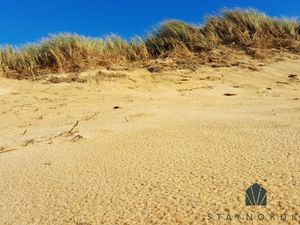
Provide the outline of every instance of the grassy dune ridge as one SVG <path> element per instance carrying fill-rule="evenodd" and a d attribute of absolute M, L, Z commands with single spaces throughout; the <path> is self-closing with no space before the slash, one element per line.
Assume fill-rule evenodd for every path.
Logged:
<path fill-rule="evenodd" d="M 141 66 L 151 59 L 179 57 L 183 55 L 186 60 L 191 59 L 202 64 L 211 59 L 207 59 L 207 54 L 216 49 L 226 49 L 244 51 L 245 54 L 255 58 L 256 56 L 252 49 L 283 49 L 295 53 L 300 53 L 300 23 L 292 19 L 282 19 L 272 18 L 262 13 L 252 10 L 226 10 L 220 15 L 208 17 L 204 25 L 198 26 L 175 20 L 166 21 L 161 24 L 151 33 L 145 39 L 135 38 L 128 42 L 117 36 L 113 35 L 104 39 L 96 39 L 74 34 L 60 34 L 51 36 L 42 40 L 38 43 L 26 45 L 20 48 L 15 48 L 11 46 L 5 46 L 0 49 L 0 70 L 5 76 L 19 79 L 30 78 L 38 78 L 41 74 L 80 71 L 103 66 L 130 64 L 138 66 Z"/>

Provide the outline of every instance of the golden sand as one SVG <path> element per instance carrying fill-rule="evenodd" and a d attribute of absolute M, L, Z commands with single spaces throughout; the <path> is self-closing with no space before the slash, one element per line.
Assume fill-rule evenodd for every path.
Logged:
<path fill-rule="evenodd" d="M 9 225 L 47 224 L 52 225 L 74 224 L 78 225 L 101 224 L 225 224 L 228 215 L 252 213 L 254 221 L 248 224 L 270 224 L 269 214 L 275 214 L 275 219 L 272 224 L 284 224 L 278 217 L 284 213 L 288 216 L 300 212 L 300 59 L 291 59 L 259 67 L 256 71 L 233 67 L 227 68 L 200 67 L 196 72 L 181 70 L 152 74 L 146 70 L 118 71 L 124 75 L 96 81 L 93 77 L 94 71 L 83 73 L 88 79 L 88 83 L 49 83 L 42 81 L 20 81 L 1 78 L 0 83 L 0 224 Z M 268 191 L 268 203 L 266 207 L 245 207 L 245 190 L 256 181 Z M 293 221 L 289 216 L 285 224 L 298 224 L 300 219 Z M 266 216 L 265 221 L 259 221 L 256 216 L 260 212 Z M 240 224 L 236 218 L 232 218 L 231 224 Z M 222 213 L 219 221 L 216 213 Z M 213 217 L 210 221 L 208 215 Z"/>

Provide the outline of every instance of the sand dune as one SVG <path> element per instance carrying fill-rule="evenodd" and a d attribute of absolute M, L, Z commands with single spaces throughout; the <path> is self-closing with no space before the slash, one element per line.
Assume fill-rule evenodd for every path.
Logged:
<path fill-rule="evenodd" d="M 283 212 L 289 216 L 300 212 L 300 156 L 300 59 L 288 60 L 259 66 L 256 71 L 235 67 L 221 68 L 201 67 L 194 72 L 185 70 L 167 71 L 160 73 L 151 73 L 145 70 L 115 71 L 121 76 L 108 76 L 104 79 L 94 79 L 99 71 L 91 71 L 80 74 L 87 82 L 60 83 L 23 81 L 0 78 L 0 131 L 0 224 L 47 224 L 51 225 L 72 224 L 82 225 L 95 224 L 218 224 L 229 223 L 225 219 L 227 214 L 263 213 L 267 216 L 263 222 L 255 218 L 254 224 L 270 224 L 270 218 L 266 215 L 275 214 L 274 224 L 283 224 L 278 218 Z M 245 190 L 256 181 L 268 189 L 268 205 L 264 207 L 245 207 Z M 286 224 L 300 223 L 287 218 Z M 217 219 L 217 212 L 222 213 L 222 220 Z M 239 224 L 238 220 L 233 219 L 230 224 Z M 208 213 L 213 216 L 211 221 L 208 217 Z M 112 73 L 107 70 L 99 73 Z"/>

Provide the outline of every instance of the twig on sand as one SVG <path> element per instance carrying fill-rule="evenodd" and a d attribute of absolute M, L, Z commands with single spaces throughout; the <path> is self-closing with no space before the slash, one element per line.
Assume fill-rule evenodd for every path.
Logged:
<path fill-rule="evenodd" d="M 29 140 L 25 140 L 21 145 L 25 147 L 29 145 L 30 144 L 34 144 L 35 140 L 33 139 L 27 139 Z"/>
<path fill-rule="evenodd" d="M 281 81 L 276 81 L 277 84 L 291 84 L 289 82 Z"/>
<path fill-rule="evenodd" d="M 25 135 L 27 131 L 27 129 L 25 129 L 22 134 L 23 135 Z"/>
<path fill-rule="evenodd" d="M 3 153 L 9 152 L 11 151 L 18 150 L 13 148 L 8 149 L 4 148 L 5 147 L 0 146 L 0 154 Z"/>
<path fill-rule="evenodd" d="M 69 136 L 71 136 L 75 133 L 77 132 L 73 132 L 76 127 L 77 127 L 79 123 L 78 119 L 76 122 L 70 130 L 63 132 L 49 139 L 53 139 L 64 135 Z"/>
<path fill-rule="evenodd" d="M 18 117 L 21 121 L 25 123 L 29 126 L 30 126 L 32 125 L 33 124 L 26 121 L 19 117 Z"/>
<path fill-rule="evenodd" d="M 47 137 L 42 138 L 38 139 L 34 139 L 32 138 L 24 141 L 19 145 L 25 147 L 31 144 L 39 143 L 47 141 L 49 143 L 47 144 L 52 144 L 53 140 L 54 139 L 65 135 L 67 137 L 73 137 L 69 140 L 74 142 L 84 138 L 82 136 L 78 134 L 75 137 L 74 135 L 79 132 L 73 130 L 79 125 L 79 121 L 76 121 L 76 123 L 70 129 L 59 134 L 49 138 Z M 0 146 L 0 154 L 3 153 L 11 151 L 18 150 L 12 148 L 8 149 L 2 146 Z M 23 133 L 23 135 L 26 133 L 27 129 L 25 129 Z"/>
<path fill-rule="evenodd" d="M 83 136 L 79 135 L 77 135 L 73 137 L 68 141 L 74 142 L 79 141 L 81 139 L 83 139 Z"/>
<path fill-rule="evenodd" d="M 100 112 L 97 112 L 93 113 L 93 114 L 89 116 L 88 114 L 85 119 L 87 121 L 92 119 L 96 117 L 99 113 Z"/>
<path fill-rule="evenodd" d="M 73 133 L 73 130 L 78 126 L 79 122 L 78 119 L 75 124 L 73 126 L 67 133 L 70 135 L 74 134 Z"/>

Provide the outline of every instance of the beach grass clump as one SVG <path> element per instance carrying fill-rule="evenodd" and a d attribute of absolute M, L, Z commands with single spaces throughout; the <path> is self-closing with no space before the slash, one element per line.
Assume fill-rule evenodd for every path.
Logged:
<path fill-rule="evenodd" d="M 206 50 L 212 47 L 203 33 L 200 27 L 186 23 L 181 21 L 174 20 L 170 20 L 163 23 L 151 34 L 149 36 L 145 41 L 145 43 L 149 52 L 152 56 L 157 56 L 165 53 L 176 48 L 178 46 L 184 47 L 193 52 L 204 50 Z"/>
<path fill-rule="evenodd" d="M 209 53 L 218 49 L 229 49 L 243 50 L 247 54 L 252 51 L 246 51 L 253 48 L 262 49 L 284 49 L 296 53 L 300 52 L 299 42 L 300 34 L 300 25 L 298 21 L 294 19 L 281 19 L 269 17 L 263 13 L 252 10 L 225 10 L 222 14 L 208 17 L 206 21 L 202 26 L 190 24 L 179 20 L 169 20 L 162 23 L 144 39 L 138 37 L 131 40 L 127 41 L 118 36 L 114 35 L 104 38 L 92 38 L 74 34 L 63 33 L 56 35 L 52 35 L 35 44 L 30 44 L 17 48 L 10 46 L 5 46 L 0 48 L 0 71 L 6 76 L 20 79 L 27 78 L 38 78 L 47 73 L 72 72 L 117 64 L 126 64 L 143 65 L 145 61 L 165 57 L 182 56 L 193 55 L 193 62 L 196 62 L 195 57 L 206 57 Z M 200 58 L 199 58 L 199 62 L 206 62 Z"/>
<path fill-rule="evenodd" d="M 150 56 L 149 55 L 147 49 L 143 40 L 139 38 L 136 38 L 130 41 L 131 42 L 126 41 L 120 37 L 115 35 L 111 35 L 104 40 L 105 45 L 103 53 L 105 56 L 113 61 L 113 63 L 122 62 L 131 62 L 146 59 Z"/>
<path fill-rule="evenodd" d="M 272 48 L 285 48 L 292 47 L 292 43 L 297 40 L 299 40 L 299 23 L 294 19 L 278 19 L 269 17 L 263 13 L 252 10 L 225 10 L 221 16 L 214 16 L 208 17 L 206 24 L 203 27 L 203 32 L 207 34 L 210 33 L 218 43 L 229 45 L 235 44 L 240 47 Z"/>
<path fill-rule="evenodd" d="M 19 48 L 14 48 L 11 46 L 5 46 L 0 49 L 0 68 L 7 76 L 21 79 L 29 77 L 34 77 L 38 74 L 65 72 L 70 72 L 102 66 L 105 66 L 122 62 L 129 62 L 143 59 L 148 57 L 148 53 L 143 41 L 136 39 L 130 42 L 128 42 L 115 35 L 113 35 L 103 39 L 96 39 L 78 35 L 76 34 L 63 34 L 53 35 L 47 38 L 43 39 L 40 43 L 27 45 Z"/>
<path fill-rule="evenodd" d="M 10 46 L 5 47 L 0 50 L 0 61 L 2 70 L 9 75 L 16 76 L 19 78 L 36 75 L 37 73 L 58 72 L 62 72 L 76 69 L 85 65 L 90 66 L 95 63 L 90 60 L 103 51 L 104 44 L 102 40 L 87 38 L 86 37 L 73 34 L 59 34 L 42 40 L 40 43 L 28 45 L 20 48 L 14 48 Z"/>

